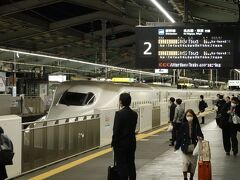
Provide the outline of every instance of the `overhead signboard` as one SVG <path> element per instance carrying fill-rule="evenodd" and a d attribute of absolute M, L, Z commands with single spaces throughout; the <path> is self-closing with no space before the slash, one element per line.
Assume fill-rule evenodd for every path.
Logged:
<path fill-rule="evenodd" d="M 145 68 L 147 69 L 152 68 L 154 69 L 169 68 L 177 69 L 190 68 L 194 69 L 199 68 L 203 69 L 208 68 L 214 69 L 217 68 L 232 68 L 239 67 L 237 60 L 240 55 L 239 47 L 240 43 L 239 26 L 231 23 L 225 24 L 176 24 L 157 26 L 159 27 L 148 27 L 142 26 L 136 27 L 136 45 L 137 49 L 136 58 L 136 63 L 137 67 L 142 69 Z"/>

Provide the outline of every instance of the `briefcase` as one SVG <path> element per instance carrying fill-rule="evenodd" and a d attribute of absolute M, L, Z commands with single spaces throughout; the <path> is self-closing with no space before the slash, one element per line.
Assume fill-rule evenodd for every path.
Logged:
<path fill-rule="evenodd" d="M 113 152 L 113 166 L 109 166 L 108 169 L 108 180 L 119 180 L 118 177 L 118 173 L 115 159 L 114 150 Z"/>
<path fill-rule="evenodd" d="M 118 180 L 118 176 L 117 167 L 115 166 L 109 166 L 108 169 L 108 180 Z"/>
<path fill-rule="evenodd" d="M 210 161 L 203 161 L 199 160 L 198 163 L 198 180 L 212 180 L 212 176 L 211 163 Z"/>

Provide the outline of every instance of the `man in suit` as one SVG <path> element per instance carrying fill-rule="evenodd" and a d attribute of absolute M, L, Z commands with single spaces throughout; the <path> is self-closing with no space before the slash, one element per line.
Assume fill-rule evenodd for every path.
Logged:
<path fill-rule="evenodd" d="M 5 164 L 4 164 L 0 161 L 0 180 L 3 180 L 7 178 L 8 177 L 7 174 Z M 4 129 L 3 131 L 2 127 L 0 127 L 0 135 L 3 134 L 4 134 Z M 0 159 L 1 161 L 2 156 L 1 158 L 1 153 L 0 155 Z M 2 143 L 0 139 L 0 141 L 0 146 Z"/>
<path fill-rule="evenodd" d="M 200 95 L 199 108 L 199 113 L 203 113 L 207 107 L 208 107 L 206 102 L 204 100 L 204 96 L 202 95 Z M 205 118 L 206 117 L 202 116 L 202 120 L 201 124 L 204 124 L 205 122 Z"/>
<path fill-rule="evenodd" d="M 132 180 L 136 180 L 136 176 L 135 159 L 136 141 L 135 132 L 137 121 L 138 116 L 136 112 L 134 111 L 129 107 L 131 103 L 131 98 L 130 94 L 126 93 L 122 93 L 120 96 L 119 102 L 122 109 L 116 112 L 114 120 L 113 132 L 112 141 L 112 145 L 114 152 L 115 159 L 118 172 L 119 180 Z"/>
<path fill-rule="evenodd" d="M 175 98 L 173 97 L 171 97 L 170 100 L 170 105 L 171 103 L 170 110 L 170 121 L 169 121 L 172 125 L 173 126 L 174 126 L 173 122 L 175 111 L 176 106 L 178 106 L 173 102 L 175 102 Z M 170 140 L 171 142 L 169 146 L 173 146 L 174 144 L 173 140 L 175 136 L 174 137 L 175 134 L 173 133 L 175 133 L 172 129 L 172 138 Z"/>

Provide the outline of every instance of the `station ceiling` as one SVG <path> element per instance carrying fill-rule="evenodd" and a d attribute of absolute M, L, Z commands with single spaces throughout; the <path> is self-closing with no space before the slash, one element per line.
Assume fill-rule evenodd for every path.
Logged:
<path fill-rule="evenodd" d="M 149 0 L 40 0 L 0 0 L 0 46 L 6 48 L 22 49 L 37 52 L 42 52 L 62 57 L 75 58 L 90 62 L 102 63 L 101 58 L 102 34 L 102 21 L 106 20 L 107 50 L 107 64 L 122 67 L 133 68 L 135 59 L 135 26 L 140 24 L 144 25 L 147 22 L 154 22 L 156 21 L 163 22 L 167 20 L 154 6 Z M 234 22 L 238 21 L 238 6 L 231 0 L 189 0 L 189 5 L 190 9 L 189 18 L 190 22 Z M 184 7 L 184 0 L 158 0 L 174 19 L 179 22 L 183 21 Z M 51 64 L 55 62 L 45 60 L 41 63 L 39 59 L 38 63 L 47 64 Z M 1 60 L 5 60 L 6 56 L 0 56 Z M 25 62 L 24 58 L 18 61 Z"/>

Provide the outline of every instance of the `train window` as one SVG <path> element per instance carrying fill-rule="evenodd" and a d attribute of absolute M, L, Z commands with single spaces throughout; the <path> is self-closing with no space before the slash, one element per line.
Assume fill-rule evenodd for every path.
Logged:
<path fill-rule="evenodd" d="M 60 104 L 71 105 L 78 106 L 82 106 L 84 103 L 85 97 L 86 99 L 87 94 L 83 93 L 70 92 L 66 91 L 61 98 L 59 102 Z"/>
<path fill-rule="evenodd" d="M 89 92 L 87 96 L 86 103 L 88 105 L 93 103 L 95 98 L 95 95 L 93 93 Z"/>
<path fill-rule="evenodd" d="M 76 106 L 84 106 L 84 105 L 93 103 L 95 98 L 94 94 L 89 92 L 90 93 L 82 93 L 70 92 L 66 91 L 61 98 L 59 102 L 61 104 Z"/>

